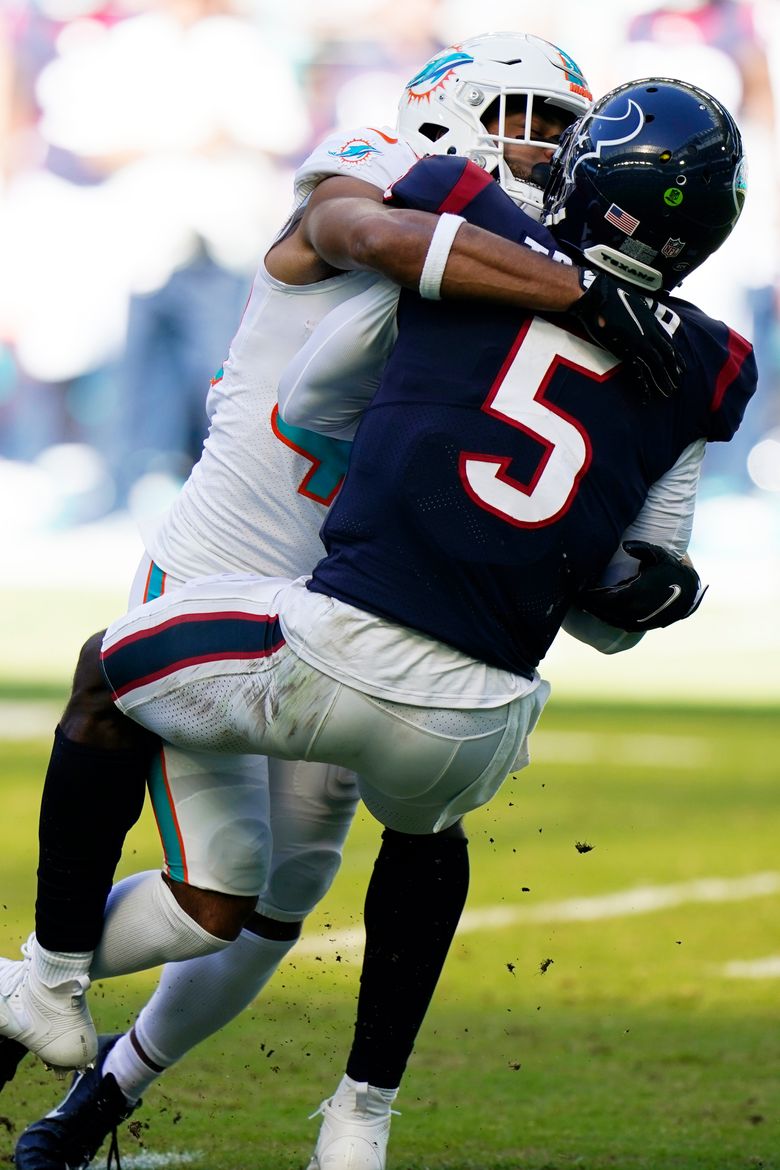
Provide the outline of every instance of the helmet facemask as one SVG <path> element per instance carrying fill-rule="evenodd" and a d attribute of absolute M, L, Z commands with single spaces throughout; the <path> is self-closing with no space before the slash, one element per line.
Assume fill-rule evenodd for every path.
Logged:
<path fill-rule="evenodd" d="M 558 125 L 563 132 L 575 119 L 571 112 L 555 105 L 551 97 L 528 91 L 508 91 L 502 90 L 481 116 L 484 132 L 474 148 L 466 152 L 468 157 L 494 176 L 504 190 L 518 206 L 536 219 L 540 219 L 543 205 L 544 181 L 535 181 L 533 163 L 520 157 L 513 157 L 519 147 L 554 151 L 559 140 Z M 549 125 L 550 137 L 534 137 L 534 131 L 541 123 Z M 509 133 L 508 121 L 518 122 L 517 115 L 521 115 L 523 126 L 517 133 Z M 495 133 L 488 132 L 488 126 L 496 121 Z"/>
<path fill-rule="evenodd" d="M 399 106 L 398 129 L 418 154 L 453 154 L 468 158 L 494 175 L 513 200 L 537 219 L 541 216 L 542 187 L 530 179 L 530 166 L 520 168 L 528 173 L 521 178 L 512 173 L 519 165 L 507 155 L 519 146 L 553 150 L 556 142 L 532 137 L 532 122 L 553 117 L 562 125 L 582 115 L 589 108 L 591 96 L 580 70 L 565 53 L 540 38 L 514 33 L 496 33 L 475 37 L 436 56 L 407 84 Z M 506 133 L 507 123 L 517 112 L 525 114 L 525 129 L 521 137 Z M 485 123 L 495 118 L 494 134 L 489 133 Z"/>

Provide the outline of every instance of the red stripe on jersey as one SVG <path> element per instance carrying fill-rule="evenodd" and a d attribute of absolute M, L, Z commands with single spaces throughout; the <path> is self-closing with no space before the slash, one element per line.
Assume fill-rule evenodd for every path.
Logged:
<path fill-rule="evenodd" d="M 468 163 L 458 181 L 438 209 L 439 213 L 451 213 L 458 214 L 488 185 L 494 182 L 490 175 L 474 164 Z"/>
<path fill-rule="evenodd" d="M 718 375 L 710 409 L 714 412 L 720 408 L 726 392 L 738 376 L 745 359 L 749 356 L 752 347 L 749 342 L 733 330 L 728 329 L 728 356 Z"/>

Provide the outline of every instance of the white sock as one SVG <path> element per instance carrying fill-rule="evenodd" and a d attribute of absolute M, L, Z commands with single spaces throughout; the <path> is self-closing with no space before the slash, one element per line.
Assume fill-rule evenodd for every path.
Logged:
<path fill-rule="evenodd" d="M 394 1111 L 390 1108 L 399 1092 L 397 1088 L 383 1088 L 356 1081 L 345 1073 L 330 1102 L 331 1107 L 348 1114 L 356 1113 L 361 1116 L 369 1116 L 380 1117 Z"/>
<path fill-rule="evenodd" d="M 39 980 L 47 987 L 53 988 L 80 975 L 89 975 L 94 952 L 74 953 L 64 953 L 51 951 L 43 948 L 33 936 L 31 955 L 31 969 Z"/>
<path fill-rule="evenodd" d="M 151 1069 L 134 1049 L 129 1032 L 121 1037 L 110 1051 L 103 1064 L 102 1075 L 113 1074 L 121 1091 L 130 1104 L 134 1104 L 149 1085 L 159 1076 L 160 1072 Z"/>
<path fill-rule="evenodd" d="M 202 1040 L 217 1031 L 242 1011 L 257 996 L 296 940 L 268 940 L 245 930 L 235 942 L 221 952 L 166 966 L 157 989 L 142 1011 L 134 1026 L 135 1040 L 146 1056 L 144 1061 L 127 1033 L 111 1050 L 104 1066 L 104 1072 L 112 1072 L 125 1096 L 132 1101 L 140 1097 L 158 1076 Z"/>
<path fill-rule="evenodd" d="M 171 961 L 178 961 L 213 953 L 230 946 L 230 941 L 219 938 L 206 931 L 179 906 L 159 871 L 146 871 L 124 879 L 112 888 L 107 903 L 103 935 L 95 953 L 90 972 L 93 980 L 147 969 Z"/>

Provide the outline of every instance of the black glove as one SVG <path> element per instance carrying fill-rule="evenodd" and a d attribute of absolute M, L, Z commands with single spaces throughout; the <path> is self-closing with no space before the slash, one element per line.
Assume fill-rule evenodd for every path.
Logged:
<path fill-rule="evenodd" d="M 612 626 L 631 632 L 636 632 L 668 626 L 691 615 L 698 607 L 706 591 L 695 569 L 660 546 L 643 541 L 625 541 L 621 547 L 639 562 L 638 574 L 613 586 L 589 588 L 578 594 L 576 605 Z"/>
<path fill-rule="evenodd" d="M 569 310 L 594 342 L 611 352 L 625 363 L 644 393 L 671 396 L 678 388 L 685 367 L 669 335 L 654 315 L 655 302 L 649 301 L 641 291 L 629 291 L 605 274 L 598 273 L 593 279 L 584 295 Z M 592 274 L 585 272 L 586 279 Z"/>

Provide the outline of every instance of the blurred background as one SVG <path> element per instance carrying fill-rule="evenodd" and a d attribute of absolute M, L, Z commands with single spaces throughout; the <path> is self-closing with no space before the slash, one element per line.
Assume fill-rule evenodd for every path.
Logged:
<path fill-rule="evenodd" d="M 711 592 L 690 628 L 661 632 L 623 660 L 603 660 L 562 636 L 546 664 L 555 688 L 574 693 L 661 694 L 773 703 L 780 697 L 780 194 L 780 0 L 669 0 L 658 8 L 636 0 L 600 0 L 597 13 L 579 0 L 539 3 L 453 0 L 295 0 L 0 0 L 0 601 L 4 630 L 0 679 L 64 677 L 83 638 L 121 610 L 146 526 L 154 523 L 188 474 L 205 434 L 204 398 L 210 378 L 223 363 L 260 257 L 288 213 L 293 170 L 323 135 L 335 127 L 394 124 L 400 89 L 430 55 L 463 37 L 502 28 L 532 32 L 559 44 L 583 67 L 595 96 L 630 78 L 660 73 L 700 84 L 730 107 L 743 131 L 750 168 L 747 209 L 727 245 L 683 285 L 682 294 L 754 341 L 761 377 L 759 393 L 734 441 L 708 451 L 691 552 Z"/>

